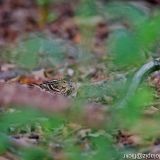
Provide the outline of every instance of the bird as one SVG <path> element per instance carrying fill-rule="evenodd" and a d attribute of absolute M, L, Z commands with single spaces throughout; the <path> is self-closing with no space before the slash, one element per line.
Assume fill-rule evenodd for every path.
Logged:
<path fill-rule="evenodd" d="M 51 93 L 59 93 L 65 96 L 67 96 L 71 94 L 73 90 L 73 88 L 74 88 L 72 83 L 71 80 L 65 80 L 63 79 L 57 80 L 54 79 L 52 80 L 45 81 L 39 84 L 33 84 L 35 85 L 46 91 L 50 92 Z"/>

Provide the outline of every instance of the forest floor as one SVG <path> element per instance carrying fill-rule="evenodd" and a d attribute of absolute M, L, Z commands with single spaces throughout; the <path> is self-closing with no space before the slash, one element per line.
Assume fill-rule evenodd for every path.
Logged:
<path fill-rule="evenodd" d="M 89 2 L 80 6 L 79 1 L 66 1 L 50 3 L 43 5 L 30 0 L 0 0 L 0 108 L 0 148 L 0 160 L 46 160 L 50 159 L 59 160 L 76 160 L 84 158 L 90 160 L 123 159 L 124 154 L 135 153 L 140 153 L 147 154 L 151 153 L 155 156 L 160 155 L 160 138 L 159 115 L 160 104 L 159 100 L 160 76 L 159 71 L 150 76 L 140 87 L 129 109 L 116 112 L 114 109 L 114 104 L 124 97 L 127 91 L 128 84 L 131 78 L 140 65 L 136 65 L 117 67 L 113 62 L 107 42 L 112 32 L 122 28 L 132 29 L 130 22 L 115 18 L 115 20 L 105 18 L 105 15 L 101 9 L 95 10 L 96 5 L 102 7 L 99 2 L 92 6 Z M 156 1 L 149 3 L 145 1 L 141 3 L 132 3 L 149 15 L 154 10 L 156 10 L 160 2 Z M 125 41 L 125 45 L 131 45 Z M 121 57 L 122 63 L 125 57 Z M 124 52 L 124 47 L 120 47 Z M 88 11 L 87 5 L 90 6 Z"/>

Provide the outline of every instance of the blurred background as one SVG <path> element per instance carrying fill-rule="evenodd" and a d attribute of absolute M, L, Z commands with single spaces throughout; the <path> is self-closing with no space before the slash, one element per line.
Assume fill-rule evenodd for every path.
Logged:
<path fill-rule="evenodd" d="M 160 136 L 159 115 L 160 103 L 159 98 L 160 92 L 160 73 L 157 71 L 145 78 L 143 82 L 138 87 L 135 94 L 129 93 L 131 96 L 129 102 L 123 109 L 117 110 L 116 107 L 120 105 L 119 101 L 123 99 L 128 92 L 128 87 L 133 83 L 132 78 L 137 70 L 144 64 L 156 57 L 160 57 L 160 0 L 0 0 L 0 160 L 79 160 L 83 159 L 92 160 L 105 160 L 109 159 L 118 160 L 124 159 L 124 154 L 132 153 L 152 153 L 156 155 L 160 154 Z M 48 92 L 37 87 L 47 82 L 55 82 L 47 88 L 51 89 L 54 86 L 58 92 Z M 69 94 L 62 94 L 61 90 L 65 91 Z"/>

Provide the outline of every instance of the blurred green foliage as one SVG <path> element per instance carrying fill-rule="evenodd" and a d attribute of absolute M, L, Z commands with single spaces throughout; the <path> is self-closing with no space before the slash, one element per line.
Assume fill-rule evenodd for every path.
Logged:
<path fill-rule="evenodd" d="M 91 158 L 94 160 L 99 160 L 97 159 L 104 160 L 112 158 L 117 159 L 121 159 L 121 157 L 116 150 L 116 148 L 114 146 L 112 141 L 108 140 L 108 138 L 104 136 L 100 136 L 96 137 L 95 139 L 95 137 L 90 140 L 95 144 L 94 148 L 95 146 L 95 150 L 96 154 Z"/>
<path fill-rule="evenodd" d="M 98 10 L 97 1 L 89 0 L 81 0 L 77 8 L 76 15 L 84 18 L 85 19 L 99 15 L 104 11 L 103 18 L 105 17 L 108 23 L 120 23 L 121 27 L 113 30 L 110 34 L 106 44 L 107 52 L 112 59 L 117 69 L 122 68 L 126 71 L 128 66 L 131 68 L 138 66 L 145 62 L 147 58 L 153 55 L 152 51 L 156 51 L 159 46 L 158 42 L 160 35 L 160 14 L 158 11 L 150 14 L 146 11 L 133 4 L 126 2 L 121 3 L 119 2 L 110 3 L 103 7 L 100 13 Z M 44 136 L 48 138 L 46 143 L 49 143 L 53 135 L 61 136 L 65 139 L 62 139 L 66 146 L 65 147 L 66 154 L 69 158 L 75 160 L 84 159 L 92 160 L 121 159 L 121 152 L 116 149 L 114 142 L 109 140 L 105 136 L 89 137 L 90 143 L 93 144 L 93 150 L 88 152 L 89 154 L 82 153 L 81 149 L 75 145 L 75 140 L 74 133 L 69 130 L 64 138 L 59 132 L 65 132 L 64 124 L 68 121 L 67 117 L 54 115 L 48 116 L 42 114 L 37 111 L 28 109 L 20 110 L 18 109 L 11 112 L 0 113 L 0 132 L 4 133 L 0 136 L 0 154 L 3 154 L 8 148 L 9 144 L 7 136 L 9 133 L 9 129 L 13 128 L 22 128 L 27 125 L 31 126 L 36 123 L 41 126 L 44 132 Z M 14 52 L 14 62 L 22 67 L 30 70 L 38 67 L 43 60 L 46 59 L 54 66 L 61 64 L 66 64 L 66 57 L 74 57 L 82 65 L 86 62 L 90 65 L 96 58 L 85 50 L 82 46 L 75 46 L 71 48 L 69 47 L 73 45 L 72 43 L 68 45 L 68 41 L 60 41 L 53 38 L 48 38 L 41 36 L 31 36 L 21 42 L 15 50 L 11 50 Z M 140 120 L 142 111 L 144 110 L 147 105 L 153 101 L 153 91 L 148 87 L 141 87 L 136 94 L 132 97 L 127 107 L 119 111 L 115 111 L 113 106 L 110 107 L 112 118 L 109 125 L 104 129 L 110 134 L 110 130 L 122 128 L 130 128 Z M 114 101 L 120 98 L 126 90 L 126 81 L 122 79 L 115 81 L 112 80 L 101 85 L 83 84 L 78 91 L 77 97 L 73 101 L 75 100 L 74 107 L 76 107 L 76 99 L 86 101 L 88 100 L 95 101 L 96 98 L 101 98 L 97 101 L 104 104 L 110 105 L 107 98 L 110 97 L 115 97 Z M 47 152 L 40 148 L 29 148 L 21 151 L 21 155 L 24 160 L 49 160 L 50 158 Z M 43 6 L 53 2 L 52 0 L 37 0 L 38 4 Z M 8 57 L 10 60 L 10 51 L 7 51 Z M 5 60 L 7 58 L 2 56 Z"/>
<path fill-rule="evenodd" d="M 56 65 L 64 61 L 65 55 L 66 54 L 65 49 L 60 43 L 53 39 L 46 39 L 45 37 L 41 36 L 30 36 L 32 37 L 28 38 L 19 45 L 18 48 L 16 48 L 17 55 L 15 56 L 15 60 L 18 65 L 24 68 L 31 69 L 33 69 L 39 65 L 41 59 L 44 60 L 49 59 L 50 63 L 54 65 Z"/>
<path fill-rule="evenodd" d="M 43 6 L 49 5 L 51 3 L 55 1 L 53 0 L 36 0 L 38 5 Z"/>
<path fill-rule="evenodd" d="M 22 153 L 22 156 L 23 160 L 52 160 L 51 156 L 49 156 L 49 153 L 48 153 L 42 149 L 36 148 L 27 148 L 29 149 L 25 149 Z"/>
<path fill-rule="evenodd" d="M 119 120 L 124 122 L 119 122 L 124 126 L 122 127 L 127 127 L 127 128 L 131 126 L 131 125 L 135 125 L 139 120 L 141 117 L 144 110 L 149 103 L 150 105 L 152 101 L 153 103 L 153 90 L 151 88 L 147 87 L 143 87 L 145 86 L 141 87 L 133 97 L 130 97 L 130 99 L 126 107 L 123 108 L 118 112 Z"/>
<path fill-rule="evenodd" d="M 145 58 L 143 54 L 140 52 L 141 50 L 140 46 L 136 38 L 135 34 L 125 29 L 121 29 L 114 31 L 111 35 L 109 41 L 108 46 L 112 55 L 111 56 L 113 57 L 113 61 L 117 66 L 121 66 L 136 65 L 142 63 L 144 59 Z"/>
<path fill-rule="evenodd" d="M 114 1 L 116 2 L 111 2 L 106 5 L 103 6 L 103 10 L 104 14 L 108 20 L 123 22 L 126 22 L 129 26 L 132 25 L 136 26 L 137 24 L 141 23 L 147 19 L 148 19 L 149 13 L 148 15 L 146 10 L 145 12 L 145 9 L 140 7 L 140 6 L 132 4 L 128 2 L 122 2 Z"/>
<path fill-rule="evenodd" d="M 88 17 L 95 16 L 97 14 L 97 10 L 96 1 L 94 0 L 81 0 L 78 6 L 77 13 L 77 15 L 85 18 Z"/>
<path fill-rule="evenodd" d="M 114 97 L 114 101 L 118 99 L 119 97 L 124 91 L 126 83 L 125 79 L 121 78 L 120 79 L 110 80 L 106 81 L 101 84 L 91 84 L 83 83 L 81 87 L 80 87 L 78 91 L 77 96 L 78 99 L 82 99 L 84 100 L 88 99 L 92 101 L 97 101 L 105 103 L 110 103 L 112 102 L 112 98 L 110 97 Z"/>
<path fill-rule="evenodd" d="M 42 116 L 41 115 L 41 113 L 39 111 L 35 110 L 30 107 L 26 107 L 26 108 L 19 110 L 9 111 L 1 114 L 0 130 L 4 132 L 8 132 L 8 130 L 10 127 L 14 127 L 17 128 L 15 127 L 25 126 L 27 124 L 31 124 L 36 121 L 37 121 L 38 117 Z"/>
<path fill-rule="evenodd" d="M 159 12 L 155 14 L 157 15 L 152 15 L 150 18 L 145 21 L 143 21 L 140 25 L 139 24 L 135 30 L 138 41 L 140 45 L 141 49 L 148 53 L 149 52 L 154 51 L 156 52 L 157 47 L 158 49 L 159 43 L 160 31 L 158 26 L 160 25 L 160 13 Z"/>
<path fill-rule="evenodd" d="M 5 153 L 7 151 L 8 147 L 10 144 L 8 139 L 6 135 L 2 133 L 0 133 L 0 138 L 1 136 L 0 141 L 0 155 Z"/>
<path fill-rule="evenodd" d="M 153 13 L 150 17 L 145 14 L 142 9 L 140 10 L 137 6 L 137 8 L 133 5 L 123 4 L 123 6 L 119 5 L 119 3 L 115 3 L 117 4 L 111 5 L 109 10 L 114 16 L 111 18 L 116 19 L 122 20 L 125 21 L 121 24 L 126 23 L 127 27 L 123 26 L 123 29 L 119 29 L 112 32 L 108 41 L 108 48 L 110 51 L 110 53 L 114 60 L 114 63 L 119 67 L 132 66 L 140 64 L 145 61 L 148 57 L 149 56 L 153 55 L 152 51 L 156 51 L 159 45 L 158 44 L 159 37 L 160 33 L 159 26 L 158 28 L 160 21 L 160 14 L 159 12 Z M 128 14 L 123 14 L 126 13 Z M 116 14 L 117 16 L 114 15 Z M 129 22 L 131 21 L 132 23 Z"/>
<path fill-rule="evenodd" d="M 41 42 L 37 36 L 36 38 L 25 40 L 27 41 L 21 42 L 23 43 L 19 46 L 20 47 L 16 49 L 18 53 L 17 57 L 16 61 L 17 59 L 17 64 L 21 66 L 22 67 L 30 69 L 32 69 L 37 66 L 38 60 L 38 52 L 40 51 L 40 47 L 42 43 Z"/>

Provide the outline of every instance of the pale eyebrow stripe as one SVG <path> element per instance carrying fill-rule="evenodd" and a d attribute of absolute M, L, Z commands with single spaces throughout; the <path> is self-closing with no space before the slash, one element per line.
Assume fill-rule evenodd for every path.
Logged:
<path fill-rule="evenodd" d="M 48 86 L 50 90 L 60 92 L 60 90 L 56 88 L 51 84 L 48 84 Z"/>

